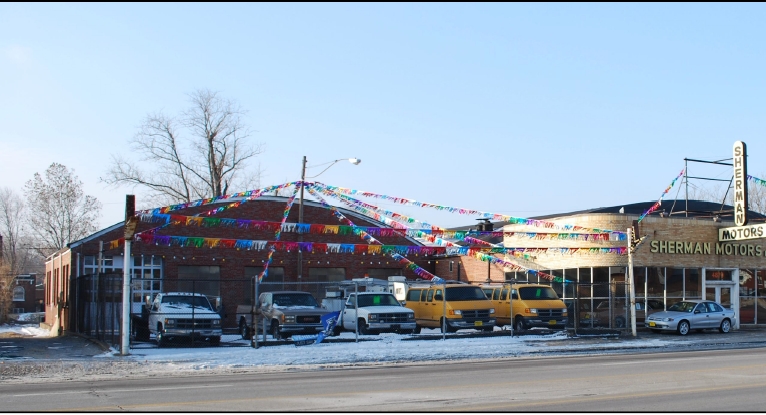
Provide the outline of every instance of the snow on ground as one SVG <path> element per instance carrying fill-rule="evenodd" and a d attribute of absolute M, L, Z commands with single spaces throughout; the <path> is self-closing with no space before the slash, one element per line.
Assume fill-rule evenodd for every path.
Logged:
<path fill-rule="evenodd" d="M 4 324 L 0 326 L 0 334 L 7 333 L 15 333 L 20 335 L 36 337 L 50 337 L 50 331 L 33 325 L 10 325 Z"/>
<path fill-rule="evenodd" d="M 608 350 L 662 347 L 672 342 L 656 339 L 611 341 L 586 342 L 580 343 L 567 339 L 566 331 L 552 334 L 537 335 L 467 338 L 448 338 L 444 340 L 405 340 L 405 336 L 394 334 L 383 334 L 375 336 L 360 336 L 360 338 L 373 338 L 378 340 L 343 343 L 325 343 L 303 346 L 287 345 L 262 347 L 255 349 L 248 347 L 157 348 L 132 348 L 130 358 L 145 363 L 159 363 L 171 370 L 182 370 L 261 368 L 283 369 L 287 367 L 326 366 L 343 366 L 357 364 L 411 362 L 508 358 L 541 353 L 567 353 L 590 350 Z M 354 333 L 343 333 L 340 337 L 354 339 Z M 114 351 L 96 357 L 108 358 L 113 356 Z"/>

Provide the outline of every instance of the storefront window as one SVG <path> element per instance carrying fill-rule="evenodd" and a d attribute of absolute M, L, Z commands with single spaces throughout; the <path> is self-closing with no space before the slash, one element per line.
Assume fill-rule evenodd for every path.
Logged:
<path fill-rule="evenodd" d="M 551 275 L 554 277 L 554 281 L 550 281 L 549 283 L 554 290 L 560 298 L 563 297 L 563 270 L 551 270 L 549 275 Z"/>
<path fill-rule="evenodd" d="M 683 290 L 684 270 L 681 268 L 666 268 L 666 301 L 669 306 L 683 300 L 684 288 Z"/>
<path fill-rule="evenodd" d="M 756 304 L 756 297 L 740 297 L 740 309 L 739 318 L 741 324 L 755 324 Z"/>
<path fill-rule="evenodd" d="M 646 276 L 646 267 L 634 267 L 633 271 L 635 294 L 636 297 L 645 297 L 646 287 L 645 288 Z"/>
<path fill-rule="evenodd" d="M 661 267 L 647 267 L 647 297 L 660 299 L 664 298 L 665 280 L 665 269 Z"/>
<path fill-rule="evenodd" d="M 755 274 L 755 270 L 749 269 L 739 269 L 739 284 L 740 296 L 755 296 L 755 285 L 756 281 Z"/>
<path fill-rule="evenodd" d="M 610 296 L 609 271 L 609 267 L 592 267 L 593 277 L 593 297 L 600 299 L 608 299 Z"/>
<path fill-rule="evenodd" d="M 685 271 L 685 299 L 701 299 L 701 270 L 697 268 L 686 268 Z"/>

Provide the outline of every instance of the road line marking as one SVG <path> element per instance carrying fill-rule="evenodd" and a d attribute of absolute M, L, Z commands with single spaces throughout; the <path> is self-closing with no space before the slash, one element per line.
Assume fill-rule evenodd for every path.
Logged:
<path fill-rule="evenodd" d="M 232 383 L 228 385 L 216 385 L 196 386 L 176 387 L 154 388 L 127 389 L 111 390 L 97 390 L 97 392 L 102 393 L 136 392 L 151 391 L 161 391 L 185 389 L 219 388 L 234 386 Z M 93 393 L 95 390 L 87 390 L 83 391 L 55 392 L 50 392 L 26 394 L 10 395 L 14 397 L 23 397 L 47 395 L 61 395 L 72 394 Z"/>

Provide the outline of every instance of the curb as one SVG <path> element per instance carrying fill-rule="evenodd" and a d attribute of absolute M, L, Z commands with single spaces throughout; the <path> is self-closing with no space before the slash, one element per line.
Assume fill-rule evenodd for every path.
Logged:
<path fill-rule="evenodd" d="M 102 351 L 106 352 L 111 350 L 110 346 L 104 342 L 99 340 L 79 333 L 66 331 L 63 335 L 70 335 L 78 337 L 89 341 L 98 346 Z"/>

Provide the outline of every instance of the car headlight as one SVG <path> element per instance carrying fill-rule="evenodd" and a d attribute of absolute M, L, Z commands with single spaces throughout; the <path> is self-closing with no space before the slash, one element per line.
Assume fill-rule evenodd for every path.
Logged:
<path fill-rule="evenodd" d="M 166 318 L 165 321 L 165 327 L 173 327 L 175 325 L 175 321 L 174 319 L 170 319 Z"/>
<path fill-rule="evenodd" d="M 408 319 L 414 319 L 414 313 L 408 313 L 407 316 Z"/>
<path fill-rule="evenodd" d="M 373 321 L 377 322 L 378 319 L 378 315 L 376 314 L 370 314 L 368 315 L 368 319 L 370 322 L 374 322 Z"/>
<path fill-rule="evenodd" d="M 662 321 L 669 322 L 675 321 L 674 320 L 674 319 L 670 317 L 665 317 L 667 318 L 663 318 Z"/>
<path fill-rule="evenodd" d="M 287 323 L 295 323 L 295 316 L 293 315 L 286 315 L 288 316 L 284 316 L 284 322 Z"/>
<path fill-rule="evenodd" d="M 221 322 L 220 320 L 216 319 L 217 320 L 213 320 L 212 323 L 213 326 L 220 326 Z"/>
<path fill-rule="evenodd" d="M 539 311 L 535 308 L 529 308 L 525 309 L 525 312 L 529 314 L 537 314 L 538 312 Z"/>
<path fill-rule="evenodd" d="M 490 315 L 491 314 L 495 314 L 495 309 L 493 308 L 489 310 Z"/>
<path fill-rule="evenodd" d="M 569 310 L 565 309 L 560 310 L 562 311 L 562 316 L 566 316 L 568 315 L 568 311 Z"/>
<path fill-rule="evenodd" d="M 462 315 L 462 311 L 460 310 L 449 310 L 448 313 L 450 315 Z"/>

